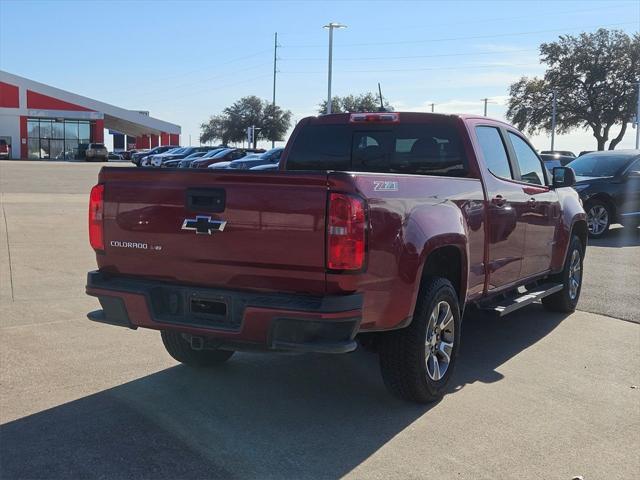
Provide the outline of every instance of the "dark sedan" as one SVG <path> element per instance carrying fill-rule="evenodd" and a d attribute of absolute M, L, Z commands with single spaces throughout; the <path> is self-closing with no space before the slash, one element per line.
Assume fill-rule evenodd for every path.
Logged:
<path fill-rule="evenodd" d="M 549 171 L 556 167 L 568 165 L 571 161 L 576 160 L 574 156 L 561 155 L 557 153 L 548 154 L 543 152 L 539 155 L 545 165 Z"/>
<path fill-rule="evenodd" d="M 228 167 L 230 169 L 250 169 L 261 165 L 272 164 L 277 164 L 285 148 L 274 148 L 260 155 L 250 156 L 237 160 L 231 162 Z"/>
<path fill-rule="evenodd" d="M 150 166 L 155 167 L 161 167 L 164 162 L 179 159 L 183 159 L 192 154 L 198 152 L 207 152 L 213 149 L 215 147 L 207 146 L 202 146 L 198 147 L 185 147 L 179 151 L 172 152 L 168 152 L 164 154 L 154 155 L 149 162 Z"/>
<path fill-rule="evenodd" d="M 546 150 L 548 151 L 543 151 L 539 152 L 542 154 L 551 155 L 557 155 L 566 157 L 570 157 L 575 160 L 576 156 L 573 152 L 569 151 L 551 150 Z"/>
<path fill-rule="evenodd" d="M 210 158 L 214 156 L 220 152 L 229 148 L 227 147 L 217 147 L 204 153 L 205 154 L 198 158 L 192 158 L 192 156 L 186 157 L 179 162 L 178 167 L 181 168 L 190 168 L 192 163 L 197 160 L 201 160 Z"/>
<path fill-rule="evenodd" d="M 195 160 L 190 164 L 191 168 L 207 168 L 211 165 L 221 162 L 230 161 L 236 160 L 243 157 L 247 155 L 247 151 L 243 149 L 228 148 L 223 150 L 208 158 L 203 158 Z"/>
<path fill-rule="evenodd" d="M 159 146 L 152 149 L 138 152 L 134 153 L 130 156 L 131 161 L 137 166 L 139 166 L 142 159 L 148 156 L 166 153 L 168 151 L 173 149 L 180 148 L 179 146 L 174 146 L 165 145 L 163 146 Z"/>
<path fill-rule="evenodd" d="M 179 168 L 182 162 L 190 162 L 196 159 L 201 158 L 210 152 L 204 151 L 199 151 L 191 154 L 184 158 L 178 158 L 164 161 L 161 165 L 162 168 Z"/>
<path fill-rule="evenodd" d="M 599 238 L 606 234 L 611 223 L 620 223 L 626 226 L 636 227 L 640 222 L 640 150 L 620 150 L 595 152 L 582 155 L 567 165 L 575 171 L 577 183 L 573 187 L 579 194 L 587 214 L 589 234 L 592 238 Z"/>

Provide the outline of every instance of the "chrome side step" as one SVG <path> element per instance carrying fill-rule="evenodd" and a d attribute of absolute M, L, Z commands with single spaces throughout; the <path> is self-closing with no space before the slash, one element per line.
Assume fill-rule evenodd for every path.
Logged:
<path fill-rule="evenodd" d="M 541 299 L 562 290 L 564 284 L 556 283 L 547 283 L 534 286 L 524 292 L 516 291 L 515 295 L 510 296 L 506 298 L 502 296 L 492 302 L 483 303 L 478 305 L 478 308 L 484 311 L 492 312 L 501 317 Z"/>

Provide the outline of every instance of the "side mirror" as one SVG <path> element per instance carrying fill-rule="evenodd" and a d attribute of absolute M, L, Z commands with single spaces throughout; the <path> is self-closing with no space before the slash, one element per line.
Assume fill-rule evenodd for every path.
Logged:
<path fill-rule="evenodd" d="M 570 187 L 574 185 L 576 181 L 575 173 L 572 168 L 568 167 L 554 167 L 552 174 L 552 188 Z"/>

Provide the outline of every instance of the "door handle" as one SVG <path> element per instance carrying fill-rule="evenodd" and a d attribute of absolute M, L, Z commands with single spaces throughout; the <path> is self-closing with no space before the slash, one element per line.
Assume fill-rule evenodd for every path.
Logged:
<path fill-rule="evenodd" d="M 494 206 L 502 207 L 506 205 L 507 201 L 502 195 L 496 195 L 492 200 L 492 204 L 496 205 Z"/>
<path fill-rule="evenodd" d="M 530 208 L 535 208 L 537 204 L 537 203 L 536 199 L 532 197 L 528 200 L 528 204 Z"/>

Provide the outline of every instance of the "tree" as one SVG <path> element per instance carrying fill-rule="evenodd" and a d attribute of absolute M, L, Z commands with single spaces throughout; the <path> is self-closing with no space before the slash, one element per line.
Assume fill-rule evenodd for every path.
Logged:
<path fill-rule="evenodd" d="M 597 142 L 597 150 L 604 150 L 612 127 L 621 124 L 621 131 L 610 142 L 608 147 L 611 151 L 620 143 L 634 115 L 637 98 L 637 89 L 634 85 L 640 77 L 640 33 L 630 36 L 623 32 L 600 29 L 593 33 L 583 33 L 578 36 L 560 36 L 557 42 L 545 43 L 540 46 L 541 61 L 548 66 L 543 78 L 522 78 L 510 86 L 510 98 L 508 102 L 507 118 L 519 128 L 531 134 L 551 131 L 552 97 L 555 88 L 557 101 L 557 132 L 563 134 L 578 128 L 590 128 Z"/>
<path fill-rule="evenodd" d="M 200 141 L 204 143 L 211 141 L 219 140 L 224 144 L 231 142 L 240 142 L 246 138 L 247 127 L 256 126 L 256 134 L 254 140 L 254 149 L 259 138 L 260 139 L 275 141 L 282 141 L 290 126 L 292 115 L 290 111 L 285 111 L 267 101 L 254 96 L 248 96 L 237 101 L 223 110 L 222 114 L 211 116 L 208 122 L 201 124 L 201 132 Z"/>
<path fill-rule="evenodd" d="M 379 96 L 371 92 L 358 95 L 352 95 L 341 97 L 336 96 L 332 98 L 332 113 L 348 113 L 371 112 L 377 112 L 380 108 L 380 103 Z M 325 100 L 319 104 L 318 113 L 323 114 L 327 112 L 327 101 Z M 386 111 L 391 111 L 394 109 L 383 96 L 383 103 Z"/>

